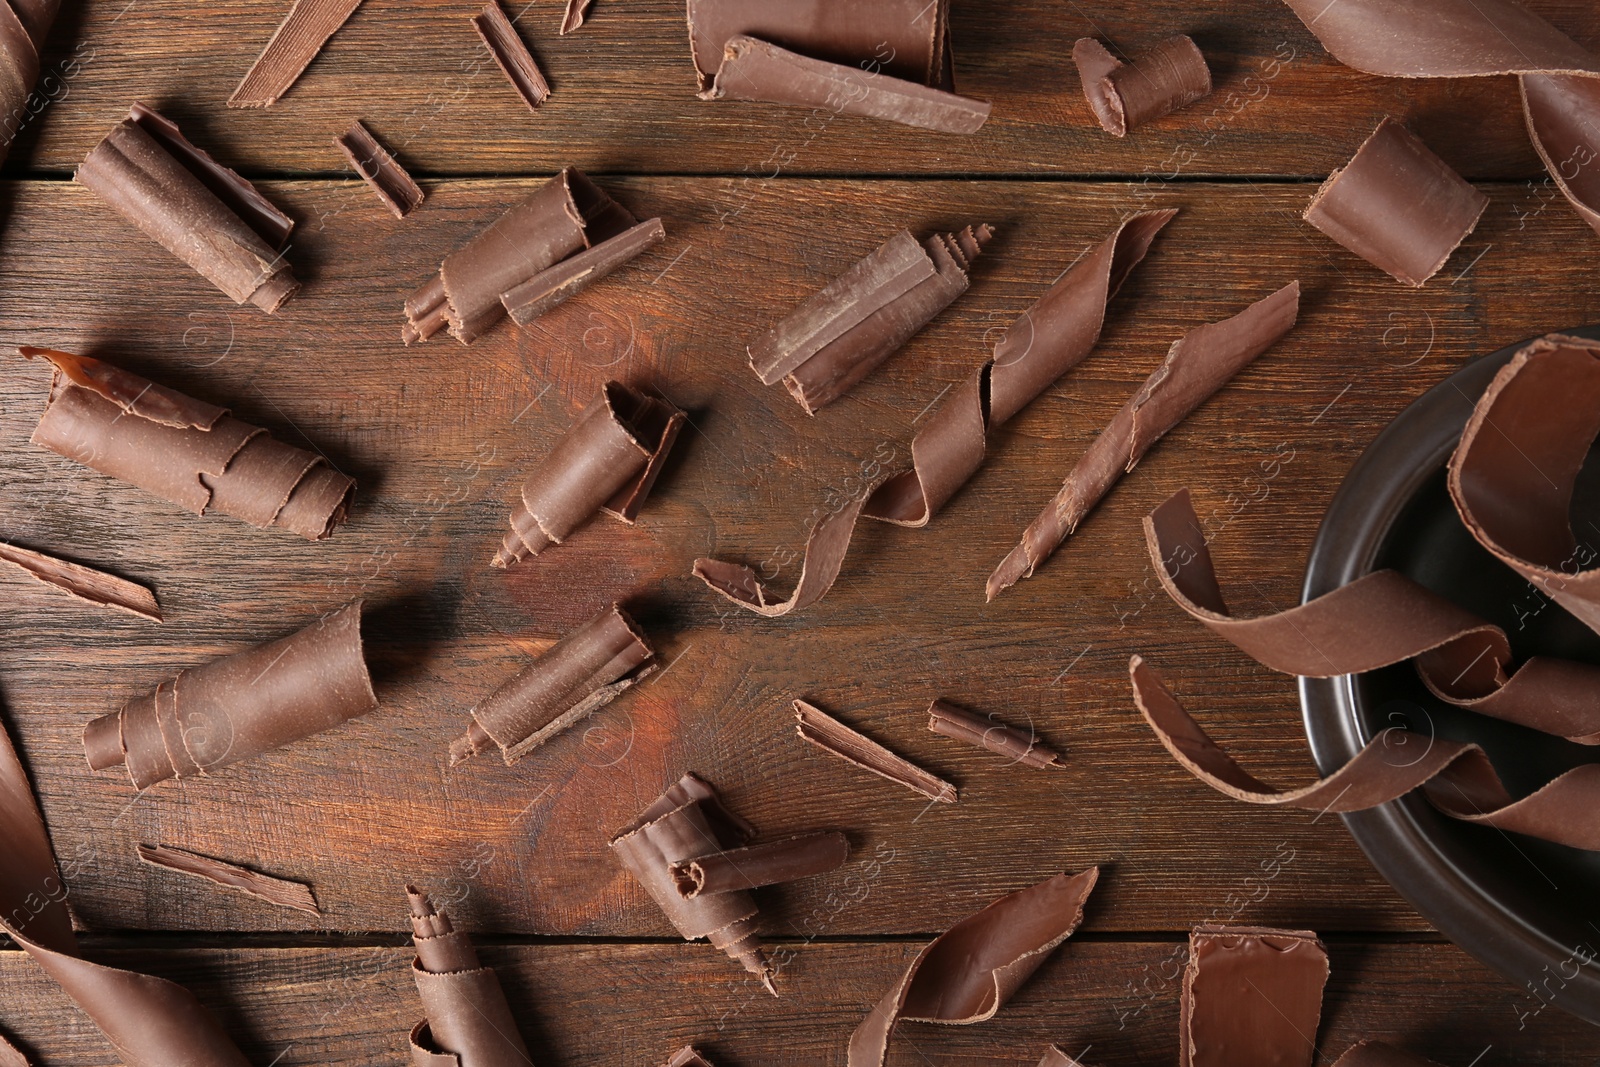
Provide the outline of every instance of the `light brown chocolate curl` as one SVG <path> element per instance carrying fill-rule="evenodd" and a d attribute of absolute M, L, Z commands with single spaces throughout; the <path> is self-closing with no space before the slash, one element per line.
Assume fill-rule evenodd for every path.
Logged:
<path fill-rule="evenodd" d="M 416 953 L 411 969 L 426 1016 L 409 1034 L 413 1067 L 529 1067 L 533 1064 L 494 969 L 482 965 L 466 933 L 455 929 L 446 913 L 436 910 L 426 893 L 407 885 Z"/>
<path fill-rule="evenodd" d="M 931 800 L 943 803 L 955 803 L 958 798 L 957 788 L 905 759 L 805 701 L 796 699 L 794 703 L 797 721 L 797 733 L 803 739 L 855 766 L 912 790 Z"/>
<path fill-rule="evenodd" d="M 408 173 L 360 121 L 356 119 L 345 133 L 334 139 L 334 143 L 394 217 L 403 218 L 421 204 L 426 195 Z"/>
<path fill-rule="evenodd" d="M 1065 767 L 1065 763 L 1054 750 L 1040 742 L 1032 730 L 1024 731 L 973 713 L 941 699 L 935 699 L 929 706 L 929 730 L 986 749 L 1017 763 L 1038 769 Z"/>
<path fill-rule="evenodd" d="M 472 18 L 472 22 L 492 57 L 530 110 L 535 110 L 550 94 L 549 87 L 537 64 L 500 6 L 498 0 L 489 0 L 481 12 Z"/>
<path fill-rule="evenodd" d="M 673 865 L 672 874 L 679 893 L 685 897 L 750 889 L 793 881 L 831 871 L 843 865 L 849 854 L 848 841 L 841 832 L 820 832 L 706 855 Z"/>
<path fill-rule="evenodd" d="M 1321 1015 L 1323 989 L 1330 971 L 1326 951 L 1315 933 L 1251 927 L 1201 926 L 1192 931 L 1180 1010 L 1180 1063 L 1185 1067 L 1312 1067 L 1316 1057 L 1315 1038 Z"/>
<path fill-rule="evenodd" d="M 227 106 L 238 108 L 266 107 L 276 102 L 294 83 L 331 37 L 355 11 L 362 0 L 295 0 L 284 20 L 277 28 L 260 55 L 227 101 Z"/>
<path fill-rule="evenodd" d="M 8 543 L 0 542 L 0 561 L 10 564 L 42 583 L 61 590 L 85 602 L 113 608 L 159 622 L 162 618 L 155 596 L 147 587 L 92 568 Z"/>
<path fill-rule="evenodd" d="M 1095 38 L 1081 38 L 1074 44 L 1073 56 L 1087 101 L 1104 131 L 1120 138 L 1139 125 L 1158 119 L 1209 94 L 1213 90 L 1210 72 L 1203 55 L 1190 37 L 1179 35 L 1166 39 L 1131 64 L 1123 64 Z"/>
<path fill-rule="evenodd" d="M 303 883 L 273 876 L 238 865 L 186 850 L 162 845 L 151 846 L 139 843 L 137 853 L 142 862 L 213 882 L 245 893 L 278 906 L 305 911 L 317 915 L 321 914 L 310 887 Z"/>

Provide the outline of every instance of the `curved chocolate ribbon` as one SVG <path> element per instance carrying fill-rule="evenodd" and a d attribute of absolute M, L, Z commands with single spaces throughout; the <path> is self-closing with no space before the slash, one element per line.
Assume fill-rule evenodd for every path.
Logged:
<path fill-rule="evenodd" d="M 1131 64 L 1121 62 L 1095 38 L 1082 38 L 1075 42 L 1072 54 L 1088 103 L 1104 131 L 1120 138 L 1139 125 L 1160 118 L 1209 94 L 1213 87 L 1208 64 L 1192 39 L 1183 34 L 1164 40 Z"/>
<path fill-rule="evenodd" d="M 0 5 L 0 110 L 0 138 L 0 161 L 5 158 L 18 132 L 28 116 L 27 105 L 40 74 L 41 51 L 58 12 L 60 0 L 8 0 Z"/>
<path fill-rule="evenodd" d="M 53 364 L 51 393 L 31 442 L 98 471 L 131 484 L 199 515 L 212 508 L 260 527 L 279 526 L 312 540 L 323 539 L 344 522 L 355 482 L 332 467 L 324 457 L 278 441 L 265 430 L 232 417 L 227 410 L 187 396 L 92 357 L 27 346 L 18 349 L 24 357 L 43 357 Z"/>
<path fill-rule="evenodd" d="M 483 965 L 466 933 L 455 929 L 446 913 L 435 908 L 427 894 L 407 885 L 415 950 L 412 971 L 425 1016 L 410 1032 L 411 1059 L 415 1067 L 528 1067 L 533 1063 L 494 969 Z"/>
<path fill-rule="evenodd" d="M 1600 120 L 1600 60 L 1547 22 L 1513 0 L 1414 0 L 1399 5 L 1386 0 L 1284 0 L 1304 24 L 1341 63 L 1372 75 L 1408 78 L 1519 75 L 1525 120 L 1534 146 L 1554 181 L 1585 221 L 1600 232 L 1600 167 L 1591 166 L 1600 154 L 1590 143 Z"/>
<path fill-rule="evenodd" d="M 1551 334 L 1522 349 L 1500 370 L 1478 402 L 1450 462 L 1448 486 L 1464 525 L 1485 548 L 1596 632 L 1600 632 L 1600 568 L 1592 567 L 1597 555 L 1594 545 L 1578 541 L 1569 520 L 1575 484 L 1600 430 L 1600 342 Z"/>

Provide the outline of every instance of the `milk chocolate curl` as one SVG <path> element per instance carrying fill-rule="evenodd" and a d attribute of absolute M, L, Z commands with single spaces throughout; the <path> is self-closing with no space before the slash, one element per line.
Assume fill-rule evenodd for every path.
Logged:
<path fill-rule="evenodd" d="M 489 0 L 481 12 L 472 18 L 472 22 L 492 57 L 530 110 L 535 110 L 550 95 L 550 89 L 540 69 L 496 0 Z"/>
<path fill-rule="evenodd" d="M 467 733 L 452 743 L 449 752 L 452 767 L 495 745 L 499 747 L 506 765 L 512 764 L 537 746 L 604 706 L 654 670 L 653 651 L 633 621 L 615 602 L 556 643 L 472 710 Z"/>
<path fill-rule="evenodd" d="M 796 699 L 794 703 L 798 735 L 803 739 L 858 767 L 912 790 L 936 802 L 955 803 L 959 797 L 956 787 L 906 760 L 805 701 Z"/>
<path fill-rule="evenodd" d="M 1382 1042 L 1362 1041 L 1349 1049 L 1334 1063 L 1333 1067 L 1441 1067 L 1436 1062 L 1399 1050 Z"/>
<path fill-rule="evenodd" d="M 32 442 L 109 476 L 122 480 L 198 515 L 211 508 L 263 528 L 276 525 L 314 541 L 324 538 L 344 522 L 355 481 L 336 470 L 322 457 L 276 440 L 266 430 L 235 419 L 224 409 L 184 395 L 97 359 L 26 345 L 18 350 L 23 356 L 47 358 L 53 365 L 51 391 Z"/>
<path fill-rule="evenodd" d="M 227 106 L 237 108 L 267 107 L 276 102 L 294 83 L 331 37 L 355 11 L 362 0 L 295 0 L 284 20 L 277 28 L 260 55 L 227 101 Z"/>
<path fill-rule="evenodd" d="M 1081 923 L 1085 904 L 1099 877 L 1097 866 L 1075 875 L 1059 874 L 1029 888 L 1004 896 L 950 928 L 920 952 L 903 976 L 855 1030 L 849 1042 L 847 1067 L 883 1067 L 892 1030 L 902 1021 L 966 1025 L 991 1019 L 1043 962 Z"/>
<path fill-rule="evenodd" d="M 2 1035 L 0 1035 L 0 1067 L 30 1067 L 30 1063 L 24 1054 Z"/>
<path fill-rule="evenodd" d="M 1450 462 L 1448 486 L 1462 520 L 1480 544 L 1596 632 L 1600 632 L 1600 568 L 1596 568 L 1596 546 L 1578 539 L 1570 523 L 1574 487 L 1600 429 L 1600 342 L 1552 334 L 1529 345 L 1500 370 L 1478 402 Z"/>
<path fill-rule="evenodd" d="M 0 561 L 10 564 L 39 581 L 86 602 L 119 610 L 158 622 L 163 621 L 155 596 L 147 587 L 92 568 L 8 543 L 0 541 Z"/>
<path fill-rule="evenodd" d="M 1055 551 L 1126 472 L 1133 470 L 1145 453 L 1163 436 L 1283 336 L 1297 321 L 1300 283 L 1294 281 L 1228 319 L 1198 327 L 1172 345 L 1164 361 L 1114 417 L 1075 466 L 1052 501 L 1024 533 L 1021 543 L 1002 561 L 986 582 L 988 601 L 1029 575 Z"/>
<path fill-rule="evenodd" d="M 1051 1045 L 1047 1049 L 1036 1067 L 1086 1067 L 1080 1061 L 1069 1055 L 1057 1046 Z"/>
<path fill-rule="evenodd" d="M 1314 932 L 1205 925 L 1192 930 L 1180 1010 L 1180 1067 L 1312 1067 L 1316 1059 L 1315 1038 L 1320 1020 L 1323 990 L 1329 971 L 1326 951 Z"/>
<path fill-rule="evenodd" d="M 363 656 L 360 629 L 362 602 L 358 600 L 289 636 L 182 672 L 149 694 L 129 701 L 120 711 L 89 722 L 83 735 L 87 761 L 94 771 L 124 764 L 135 787 L 142 790 L 167 779 L 209 774 L 229 764 L 322 732 L 373 709 L 377 704 Z"/>
<path fill-rule="evenodd" d="M 1038 740 L 1032 730 L 1024 731 L 976 714 L 941 699 L 935 699 L 929 706 L 929 729 L 933 732 L 987 749 L 1010 760 L 1037 769 L 1066 767 L 1059 754 Z"/>
<path fill-rule="evenodd" d="M 40 73 L 40 54 L 47 35 L 57 15 L 60 0 L 30 0 L 0 4 L 0 162 L 4 159 L 20 130 L 32 115 L 27 105 Z"/>
<path fill-rule="evenodd" d="M 467 934 L 454 928 L 446 912 L 436 910 L 427 894 L 407 884 L 416 954 L 411 969 L 426 1016 L 410 1033 L 411 1058 L 415 1067 L 530 1067 L 532 1061 L 494 970 L 481 964 Z"/>
<path fill-rule="evenodd" d="M 1190 37 L 1178 34 L 1157 44 L 1151 51 L 1129 65 L 1122 63 L 1094 38 L 1081 38 L 1074 44 L 1073 56 L 1089 106 L 1105 131 L 1120 138 L 1139 125 L 1158 119 L 1211 93 L 1211 75 L 1203 55 Z"/>
<path fill-rule="evenodd" d="M 1419 288 L 1434 275 L 1472 230 L 1490 201 L 1464 180 L 1405 127 L 1386 116 L 1343 169 L 1335 170 L 1317 191 L 1302 217 L 1330 238 L 1407 285 Z"/>
<path fill-rule="evenodd" d="M 692 573 L 719 595 L 744 609 L 765 617 L 778 617 L 811 605 L 822 598 L 832 586 L 844 561 L 859 513 L 872 494 L 869 490 L 833 513 L 823 516 L 811 530 L 802 557 L 802 568 L 795 588 L 789 597 L 779 600 L 759 578 L 755 570 L 745 565 L 703 557 L 695 560 Z"/>
<path fill-rule="evenodd" d="M 142 862 L 213 882 L 242 892 L 281 907 L 297 909 L 316 915 L 321 914 L 310 887 L 302 883 L 277 877 L 201 854 L 163 845 L 150 846 L 139 843 L 137 853 Z"/>
<path fill-rule="evenodd" d="M 565 35 L 575 31 L 583 25 L 589 8 L 594 0 L 567 0 L 561 24 L 559 30 L 560 35 Z"/>
<path fill-rule="evenodd" d="M 356 120 L 348 130 L 334 140 L 352 166 L 395 218 L 403 218 L 419 205 L 426 195 L 405 170 L 360 121 Z"/>
<path fill-rule="evenodd" d="M 693 774 L 686 774 L 610 842 L 613 852 L 640 883 L 686 941 L 704 938 L 759 978 L 773 995 L 772 969 L 763 952 L 755 927 L 756 905 L 748 892 L 741 890 L 685 898 L 678 890 L 672 871 L 673 865 L 744 845 L 753 837 L 753 828 L 723 808 L 713 788 Z"/>
<path fill-rule="evenodd" d="M 848 841 L 841 832 L 820 832 L 711 854 L 673 865 L 672 874 L 678 891 L 685 897 L 745 890 L 793 881 L 829 872 L 843 865 L 849 854 Z"/>
<path fill-rule="evenodd" d="M 73 176 L 156 242 L 197 271 L 239 304 L 251 303 L 272 314 L 300 288 L 283 254 L 293 222 L 270 203 L 249 182 L 188 142 L 175 124 L 141 103 L 134 103 L 129 114 L 90 152 Z"/>
<path fill-rule="evenodd" d="M 591 248 L 575 254 L 500 295 L 501 302 L 512 319 L 518 326 L 528 326 L 532 321 L 665 239 L 664 226 L 660 218 L 652 218 L 639 223 Z"/>
<path fill-rule="evenodd" d="M 715 1067 L 712 1063 L 691 1046 L 684 1046 L 673 1053 L 666 1063 L 665 1067 Z"/>

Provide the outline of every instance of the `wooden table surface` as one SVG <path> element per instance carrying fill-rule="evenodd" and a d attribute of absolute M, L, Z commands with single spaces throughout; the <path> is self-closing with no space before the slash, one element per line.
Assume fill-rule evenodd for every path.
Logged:
<path fill-rule="evenodd" d="M 349 525 L 323 544 L 180 510 L 29 444 L 49 374 L 18 357 L 0 359 L 0 535 L 153 584 L 165 625 L 96 612 L 16 575 L 0 574 L 0 703 L 33 777 L 91 955 L 181 980 L 214 1008 L 255 1064 L 399 1064 L 419 1006 L 407 971 L 405 881 L 435 890 L 497 965 L 540 1066 L 653 1065 L 690 1040 L 723 1065 L 842 1064 L 848 1034 L 926 939 L 1000 894 L 1094 863 L 1105 869 L 1085 926 L 990 1024 L 900 1029 L 893 1064 L 1032 1065 L 1050 1040 L 1107 1067 L 1176 1063 L 1178 974 L 1187 930 L 1207 920 L 1313 928 L 1329 942 L 1333 971 L 1315 1061 L 1328 1063 L 1359 1037 L 1383 1038 L 1454 1067 L 1596 1063 L 1600 1033 L 1494 974 L 1436 934 L 1370 867 L 1336 818 L 1246 809 L 1212 793 L 1172 763 L 1130 705 L 1126 661 L 1136 651 L 1160 663 L 1217 736 L 1275 781 L 1312 775 L 1291 683 L 1225 647 L 1155 592 L 1138 519 L 1180 486 L 1217 525 L 1217 564 L 1244 612 L 1291 605 L 1321 512 L 1363 446 L 1406 404 L 1469 358 L 1534 334 L 1600 320 L 1595 236 L 1548 183 L 1527 141 L 1510 79 L 1397 82 L 1339 67 L 1280 3 L 956 2 L 957 87 L 996 109 L 978 136 L 930 135 L 870 120 L 695 99 L 681 2 L 599 0 L 581 32 L 558 39 L 558 0 L 509 8 L 555 91 L 537 115 L 526 111 L 470 29 L 475 0 L 367 0 L 279 105 L 240 113 L 222 105 L 285 10 L 283 0 L 89 0 L 68 4 L 50 40 L 46 71 L 77 59 L 0 171 L 0 341 L 98 353 L 322 451 L 360 485 Z M 764 563 L 790 582 L 814 506 L 857 487 L 870 463 L 905 461 L 920 418 L 1056 275 L 1136 205 L 1182 209 L 1113 305 L 1096 353 L 993 437 L 986 467 L 925 531 L 865 524 L 831 594 L 812 609 L 774 621 L 731 610 L 688 573 L 700 554 Z M 359 721 L 216 774 L 135 794 L 124 777 L 86 769 L 81 726 L 181 669 L 282 634 L 361 596 L 380 708 Z M 581 166 L 639 215 L 664 217 L 667 242 L 523 332 L 506 323 L 467 348 L 446 337 L 402 348 L 401 302 L 453 248 L 563 164 Z M 155 105 L 299 220 L 289 257 L 306 288 L 275 317 L 235 306 L 76 184 L 70 172 L 136 98 Z M 836 827 L 855 850 L 841 872 L 760 893 L 763 929 L 784 960 L 776 1001 L 706 943 L 684 944 L 604 846 L 609 835 L 688 769 L 710 779 L 768 837 Z M 743 343 L 887 235 L 988 221 L 998 228 L 964 297 L 846 398 L 812 418 L 747 368 Z M 1298 278 L 1305 294 L 1298 328 L 1161 443 L 1036 577 L 986 606 L 982 582 L 1096 433 L 1177 337 Z M 601 519 L 533 563 L 503 573 L 487 566 L 520 479 L 607 377 L 652 386 L 693 418 L 636 528 Z M 1303 204 L 1386 113 L 1404 121 L 1492 200 L 1478 228 L 1426 289 L 1405 289 L 1300 221 Z M 487 756 L 450 770 L 444 752 L 475 702 L 597 606 L 619 597 L 637 613 L 667 668 L 634 693 L 510 768 Z M 1093 125 L 1068 56 L 1074 38 L 1097 33 L 1133 55 L 1172 32 L 1192 33 L 1214 66 L 1214 95 L 1120 142 Z M 0 1025 L 49 1067 L 116 1062 L 104 1039 L 29 959 L 0 951 Z M 798 741 L 788 706 L 804 695 L 960 786 L 960 804 L 931 807 Z M 323 917 L 275 909 L 138 863 L 133 846 L 159 840 L 312 883 Z M 923 709 L 935 695 L 1026 725 L 1066 752 L 1067 770 L 1035 773 L 928 733 Z M 394 149 L 429 193 L 410 219 L 392 220 L 329 142 L 357 116 Z M 1588 47 L 1600 47 L 1600 17 L 1586 0 L 1530 4 Z"/>

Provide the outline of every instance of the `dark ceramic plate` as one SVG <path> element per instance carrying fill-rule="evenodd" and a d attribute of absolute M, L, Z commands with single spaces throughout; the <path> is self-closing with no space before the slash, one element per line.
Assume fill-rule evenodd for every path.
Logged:
<path fill-rule="evenodd" d="M 1398 801 L 1343 818 L 1376 869 L 1439 931 L 1522 988 L 1517 1010 L 1535 1012 L 1548 1002 L 1600 1025 L 1600 855 L 1450 820 L 1415 792 Z M 1446 490 L 1445 466 L 1479 395 L 1521 344 L 1471 362 L 1418 399 L 1381 432 L 1350 471 L 1324 517 L 1308 563 L 1302 599 L 1310 600 L 1375 569 L 1394 568 L 1506 629 L 1518 660 L 1537 652 L 1600 664 L 1600 638 L 1481 548 L 1461 523 Z M 1364 675 L 1299 681 L 1303 718 L 1314 758 L 1324 775 L 1349 761 L 1364 743 L 1389 726 L 1403 726 L 1429 736 L 1474 741 L 1484 746 L 1512 795 L 1522 797 L 1571 767 L 1600 760 L 1600 751 L 1452 707 L 1431 696 L 1408 662 Z M 1574 503 L 1574 529 L 1600 528 L 1600 463 L 1592 451 Z M 1600 340 L 1600 326 L 1565 331 Z"/>

